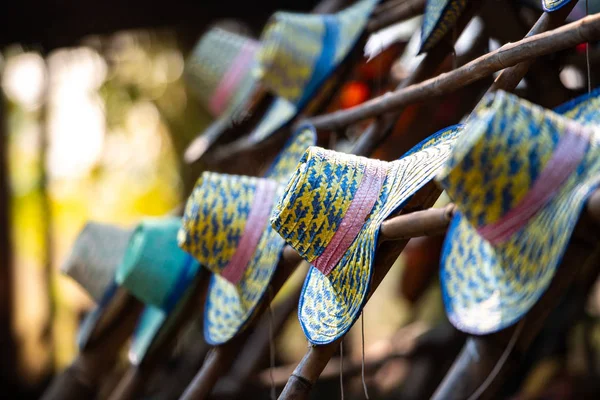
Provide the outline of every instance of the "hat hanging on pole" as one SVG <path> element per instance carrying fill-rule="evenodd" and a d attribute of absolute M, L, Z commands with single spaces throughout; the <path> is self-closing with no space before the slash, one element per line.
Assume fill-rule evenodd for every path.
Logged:
<path fill-rule="evenodd" d="M 486 95 L 475 109 L 443 170 L 439 173 L 438 180 L 459 209 L 451 222 L 442 251 L 441 278 L 443 297 L 449 319 L 458 329 L 475 334 L 491 333 L 511 325 L 524 316 L 548 287 L 560 262 L 587 197 L 600 184 L 600 132 L 597 125 L 584 125 L 504 92 Z"/>
<path fill-rule="evenodd" d="M 305 280 L 299 304 L 299 318 L 303 331 L 312 344 L 325 344 L 333 342 L 344 335 L 358 318 L 368 296 L 373 270 L 373 264 L 379 231 L 384 220 L 399 210 L 425 185 L 430 182 L 449 155 L 461 126 L 452 126 L 426 139 L 397 161 L 386 162 L 314 147 L 307 150 L 278 203 L 271 219 L 272 226 L 300 255 L 312 265 Z"/>
<path fill-rule="evenodd" d="M 275 160 L 264 178 L 229 175 L 205 172 L 198 181 L 186 205 L 182 228 L 179 234 L 179 246 L 193 256 L 212 273 L 204 314 L 205 339 L 212 345 L 224 343 L 240 332 L 251 318 L 259 302 L 266 293 L 282 253 L 284 241 L 267 223 L 277 197 L 282 193 L 286 182 L 306 148 L 315 143 L 316 135 L 313 127 L 305 126 L 298 129 Z"/>

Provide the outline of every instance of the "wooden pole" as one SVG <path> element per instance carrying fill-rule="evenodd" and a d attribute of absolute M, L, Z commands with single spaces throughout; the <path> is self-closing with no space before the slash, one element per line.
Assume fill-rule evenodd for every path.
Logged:
<path fill-rule="evenodd" d="M 405 21 L 417 16 L 423 14 L 425 6 L 426 0 L 405 0 L 384 11 L 374 15 L 370 20 L 367 28 L 369 32 L 375 32 L 396 23 Z"/>
<path fill-rule="evenodd" d="M 326 129 L 333 130 L 338 129 L 363 119 L 377 116 L 406 105 L 451 92 L 461 87 L 483 78 L 495 72 L 541 56 L 572 47 L 587 41 L 594 41 L 600 39 L 600 15 L 592 15 L 559 28 L 525 38 L 519 42 L 507 44 L 495 51 L 489 53 L 451 72 L 446 73 L 418 84 L 393 92 L 384 95 L 366 102 L 359 106 L 309 119 L 317 129 Z"/>
<path fill-rule="evenodd" d="M 391 133 L 397 121 L 404 110 L 398 109 L 383 115 L 379 115 L 376 120 L 369 125 L 359 138 L 352 149 L 352 153 L 366 156 L 372 154 L 375 150 Z M 443 62 L 453 51 L 453 43 L 446 40 L 441 42 L 428 52 L 424 58 L 413 72 L 397 86 L 396 91 L 409 87 L 425 80 L 433 76 Z M 468 3 L 467 7 L 462 14 L 456 24 L 456 38 L 460 35 L 480 7 L 481 1 L 478 0 Z M 407 142 L 418 143 L 412 136 L 407 137 Z"/>
<path fill-rule="evenodd" d="M 208 284 L 209 273 L 203 267 L 198 273 L 181 304 L 181 308 L 175 309 L 168 317 L 154 339 L 143 359 L 136 365 L 130 365 L 126 373 L 109 397 L 109 400 L 126 400 L 139 398 L 147 380 L 155 370 L 159 362 L 169 357 L 177 343 L 177 339 L 188 324 L 197 316 L 197 312 L 203 308 Z"/>
<path fill-rule="evenodd" d="M 199 372 L 196 375 L 179 400 L 193 400 L 206 399 L 209 395 L 217 381 L 229 368 L 234 359 L 250 335 L 253 326 L 257 320 L 256 316 L 263 314 L 269 305 L 270 299 L 266 298 L 262 299 L 255 312 L 255 316 L 252 323 L 240 334 L 228 342 L 213 348 L 209 353 Z M 277 293 L 301 261 L 300 257 L 291 247 L 285 247 L 282 258 L 276 269 L 271 285 L 272 293 Z"/>
<path fill-rule="evenodd" d="M 137 322 L 138 317 L 144 306 L 132 296 L 128 295 L 123 306 L 116 315 L 112 316 L 111 321 L 106 322 L 106 328 L 102 334 L 80 353 L 73 363 L 64 371 L 56 377 L 42 396 L 41 400 L 71 400 L 92 399 L 96 397 L 98 387 L 102 379 L 112 368 L 117 359 L 123 345 L 131 335 Z"/>

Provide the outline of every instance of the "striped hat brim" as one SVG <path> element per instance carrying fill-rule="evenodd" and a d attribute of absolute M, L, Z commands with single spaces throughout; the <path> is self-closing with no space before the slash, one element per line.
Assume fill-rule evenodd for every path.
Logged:
<path fill-rule="evenodd" d="M 318 148 L 310 148 L 304 156 L 296 173 L 292 178 L 271 219 L 272 224 L 282 237 L 312 265 L 305 280 L 300 299 L 298 314 L 303 331 L 312 344 L 326 344 L 335 341 L 346 333 L 357 319 L 368 296 L 379 229 L 384 220 L 404 207 L 409 200 L 425 185 L 431 181 L 450 153 L 452 145 L 460 131 L 459 126 L 453 126 L 437 133 L 421 143 L 399 160 L 388 163 L 356 156 L 346 155 Z M 379 177 L 381 186 L 369 204 L 362 187 L 370 167 L 387 172 Z M 368 204 L 357 216 L 353 210 L 355 204 Z M 352 230 L 358 230 L 353 238 Z"/>

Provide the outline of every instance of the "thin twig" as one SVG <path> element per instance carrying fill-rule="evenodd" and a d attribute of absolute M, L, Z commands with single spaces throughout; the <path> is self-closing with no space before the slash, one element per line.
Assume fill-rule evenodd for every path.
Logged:
<path fill-rule="evenodd" d="M 600 39 L 600 15 L 592 15 L 557 29 L 529 37 L 515 43 L 506 44 L 499 49 L 485 55 L 455 70 L 398 91 L 388 93 L 347 110 L 343 110 L 313 118 L 308 120 L 318 129 L 332 130 L 341 128 L 355 122 L 380 115 L 400 107 L 436 96 L 440 96 L 451 92 L 500 70 L 534 58 L 569 48 L 586 41 L 594 41 Z"/>

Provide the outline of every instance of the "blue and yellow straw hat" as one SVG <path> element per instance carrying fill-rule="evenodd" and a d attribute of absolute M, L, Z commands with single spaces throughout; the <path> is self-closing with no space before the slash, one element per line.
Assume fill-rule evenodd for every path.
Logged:
<path fill-rule="evenodd" d="M 379 0 L 361 0 L 346 9 L 334 14 L 304 14 L 284 12 L 276 12 L 268 22 L 261 37 L 262 45 L 257 55 L 259 61 L 258 76 L 263 86 L 277 97 L 265 115 L 250 134 L 250 140 L 256 142 L 261 141 L 283 126 L 304 109 L 330 76 L 351 52 L 367 25 L 368 19 Z"/>
<path fill-rule="evenodd" d="M 468 0 L 427 0 L 426 4 L 421 33 L 421 47 L 419 53 L 423 53 L 430 50 L 447 34 L 454 28 L 458 19 L 468 4 Z"/>
<path fill-rule="evenodd" d="M 224 343 L 241 331 L 252 316 L 255 309 L 267 290 L 283 249 L 284 241 L 267 223 L 277 197 L 282 194 L 285 183 L 293 171 L 305 149 L 315 143 L 316 135 L 313 127 L 305 126 L 296 131 L 272 165 L 265 178 L 246 177 L 205 172 L 198 181 L 187 203 L 183 220 L 183 226 L 179 233 L 179 246 L 191 254 L 212 273 L 204 314 L 205 341 L 213 345 Z"/>
<path fill-rule="evenodd" d="M 190 287 L 198 271 L 199 266 L 196 260 L 177 246 L 177 234 L 181 226 L 181 219 L 177 217 L 167 217 L 165 218 L 149 218 L 142 221 L 134 230 L 122 260 L 116 272 L 116 282 L 146 305 L 135 330 L 129 356 L 131 363 L 137 365 L 141 361 L 156 335 L 178 303 Z"/>
<path fill-rule="evenodd" d="M 431 181 L 450 153 L 461 126 L 453 126 L 437 133 L 415 147 L 399 160 L 388 162 L 312 147 L 307 150 L 276 207 L 271 220 L 272 226 L 298 253 L 312 265 L 305 280 L 299 304 L 299 318 L 303 331 L 312 344 L 325 344 L 333 342 L 345 334 L 357 319 L 368 296 L 373 269 L 373 263 L 380 226 L 385 219 L 402 208 L 418 190 Z"/>
<path fill-rule="evenodd" d="M 192 89 L 207 110 L 215 117 L 235 118 L 236 114 L 251 95 L 256 88 L 256 79 L 252 72 L 256 65 L 256 54 L 260 47 L 259 42 L 250 38 L 230 32 L 220 28 L 213 28 L 206 32 L 202 37 L 191 53 L 186 64 L 186 77 Z"/>
<path fill-rule="evenodd" d="M 437 178 L 459 209 L 451 222 L 444 245 L 441 262 L 441 281 L 444 302 L 449 319 L 458 329 L 475 334 L 491 333 L 511 325 L 524 316 L 548 287 L 560 262 L 588 195 L 600 182 L 600 132 L 597 125 L 585 125 L 502 92 L 486 96 L 475 109 L 449 159 Z M 572 104 L 565 112 L 577 113 L 577 105 Z"/>

